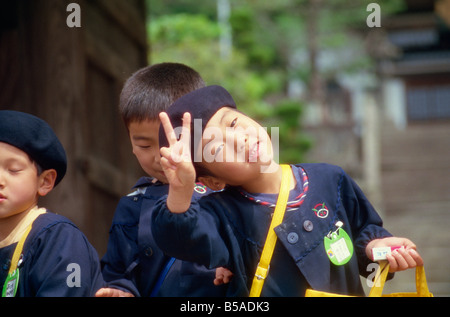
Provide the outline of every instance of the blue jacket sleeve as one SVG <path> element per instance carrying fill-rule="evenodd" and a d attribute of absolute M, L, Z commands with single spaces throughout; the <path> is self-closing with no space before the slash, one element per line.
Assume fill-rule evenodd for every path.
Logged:
<path fill-rule="evenodd" d="M 230 255 L 223 237 L 223 232 L 218 214 L 205 204 L 200 207 L 201 203 L 207 202 L 208 197 L 192 202 L 190 208 L 184 213 L 177 214 L 171 213 L 166 204 L 167 196 L 163 196 L 155 205 L 152 218 L 152 232 L 155 240 L 159 247 L 168 255 L 184 260 L 198 263 L 210 268 L 221 266 L 229 267 Z"/>
<path fill-rule="evenodd" d="M 383 226 L 383 221 L 355 181 L 346 174 L 345 173 L 342 181 L 340 190 L 343 207 L 347 212 L 347 216 L 351 224 L 352 237 L 354 237 L 354 241 L 355 252 L 358 258 L 358 263 L 360 274 L 365 276 L 371 272 L 367 272 L 367 265 L 372 262 L 367 256 L 365 252 L 366 246 L 372 240 L 393 236 Z"/>
<path fill-rule="evenodd" d="M 131 197 L 122 197 L 117 207 L 110 232 L 108 243 L 107 250 L 101 261 L 102 271 L 103 276 L 108 287 L 116 288 L 133 294 L 140 297 L 132 272 L 134 263 L 137 261 L 139 249 L 138 244 L 138 232 L 139 208 L 134 207 L 135 203 Z"/>
<path fill-rule="evenodd" d="M 24 261 L 25 265 L 23 273 L 27 280 L 23 287 L 24 296 L 49 297 L 71 297 L 94 296 L 97 290 L 104 286 L 103 280 L 100 269 L 100 265 L 97 253 L 80 230 L 68 222 L 57 222 L 45 228 L 32 240 L 30 250 L 25 254 Z"/>

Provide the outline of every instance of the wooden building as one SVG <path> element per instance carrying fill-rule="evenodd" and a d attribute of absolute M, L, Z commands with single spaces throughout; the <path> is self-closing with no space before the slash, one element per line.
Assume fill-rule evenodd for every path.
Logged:
<path fill-rule="evenodd" d="M 114 211 L 120 197 L 128 193 L 134 182 L 143 174 L 132 153 L 126 130 L 118 113 L 118 97 L 125 79 L 138 69 L 147 65 L 147 46 L 145 6 L 144 0 L 80 0 L 76 1 L 58 0 L 11 0 L 2 2 L 0 22 L 0 108 L 28 112 L 44 119 L 51 125 L 65 147 L 68 157 L 68 171 L 64 180 L 40 204 L 55 212 L 66 216 L 77 224 L 102 256 L 105 252 L 109 229 Z M 72 26 L 70 15 L 76 11 L 67 6 L 72 3 L 79 5 L 80 26 Z"/>
<path fill-rule="evenodd" d="M 326 93 L 332 96 L 329 106 L 334 112 L 331 117 L 341 119 L 316 126 L 305 124 L 305 132 L 313 138 L 314 146 L 308 153 L 308 158 L 313 161 L 325 161 L 342 166 L 359 184 L 381 215 L 385 225 L 394 235 L 407 237 L 414 241 L 425 262 L 430 289 L 437 296 L 450 296 L 450 277 L 447 264 L 450 260 L 450 250 L 445 243 L 449 238 L 450 210 L 450 0 L 405 0 L 405 10 L 392 16 L 382 15 L 380 28 L 362 28 L 367 51 L 377 62 L 377 76 L 358 77 L 349 84 L 352 99 L 348 101 L 343 87 L 336 90 L 339 94 L 332 95 L 329 86 Z M 385 292 L 415 291 L 414 269 L 397 273 L 395 278 L 386 284 Z M 345 106 L 348 102 L 351 106 L 351 114 Z"/>
<path fill-rule="evenodd" d="M 382 148 L 383 170 L 386 177 L 396 183 L 385 183 L 385 205 L 392 212 L 399 212 L 410 209 L 410 205 L 418 203 L 431 205 L 440 202 L 450 203 L 449 174 L 450 164 L 450 0 L 426 1 L 408 0 L 408 10 L 387 20 L 385 26 L 388 41 L 398 49 L 398 55 L 381 60 L 379 69 L 382 81 L 383 103 L 383 112 L 386 124 L 382 131 Z M 420 179 L 433 180 L 423 187 L 410 178 L 417 178 L 422 173 Z M 448 9 L 443 11 L 437 9 L 446 2 Z M 396 194 L 394 199 L 392 189 Z"/>
<path fill-rule="evenodd" d="M 402 13 L 386 19 L 383 28 L 388 40 L 397 50 L 397 55 L 380 60 L 379 68 L 382 87 L 382 126 L 380 130 L 381 165 L 380 170 L 381 188 L 385 213 L 386 226 L 398 236 L 406 236 L 415 242 L 425 262 L 430 289 L 438 296 L 450 296 L 450 280 L 447 263 L 450 259 L 450 252 L 445 242 L 450 236 L 448 229 L 450 222 L 450 126 L 450 0 L 406 0 L 407 9 Z M 390 283 L 396 290 L 415 289 L 413 271 L 409 275 L 401 273 Z"/>

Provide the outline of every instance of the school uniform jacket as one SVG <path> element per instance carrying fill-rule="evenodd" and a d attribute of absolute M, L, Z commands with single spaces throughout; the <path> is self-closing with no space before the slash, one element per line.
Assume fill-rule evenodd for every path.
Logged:
<path fill-rule="evenodd" d="M 84 235 L 71 221 L 64 217 L 47 211 L 47 212 L 37 217 L 33 223 L 32 228 L 25 241 L 22 252 L 23 256 L 23 261 L 19 268 L 20 276 L 16 297 L 69 297 L 94 296 L 97 290 L 104 286 L 100 268 L 100 262 L 96 251 Z M 15 243 L 0 249 L 0 282 L 3 287 L 9 268 L 10 262 L 17 244 Z"/>
<path fill-rule="evenodd" d="M 371 273 L 366 270 L 370 261 L 365 254 L 366 244 L 373 239 L 391 236 L 382 226 L 382 220 L 354 181 L 339 167 L 326 164 L 300 164 L 308 176 L 309 186 L 304 202 L 298 210 L 287 211 L 281 224 L 275 228 L 278 239 L 268 275 L 263 288 L 262 296 L 302 296 L 307 287 L 319 290 L 356 295 L 363 295 L 359 274 L 366 276 Z M 221 193 L 213 194 L 192 203 L 188 211 L 181 214 L 174 214 L 167 209 L 165 197 L 156 203 L 152 221 L 152 230 L 156 241 L 162 250 L 168 254 L 185 260 L 198 262 L 210 267 L 225 266 L 235 273 L 228 290 L 227 296 L 248 296 L 253 278 L 269 228 L 273 209 L 256 203 L 243 196 L 236 188 L 231 187 Z M 354 246 L 354 252 L 349 262 L 341 267 L 331 263 L 327 256 L 324 245 L 324 238 L 330 231 L 335 230 L 337 221 L 342 221 L 344 230 L 349 234 Z M 327 207 L 317 216 L 318 205 Z"/>
<path fill-rule="evenodd" d="M 151 221 L 152 209 L 156 201 L 167 194 L 169 185 L 158 182 L 154 183 L 150 177 L 143 177 L 136 183 L 134 192 L 127 196 L 121 198 L 116 209 L 112 225 L 106 255 L 101 259 L 103 276 L 109 287 L 120 289 L 132 293 L 136 296 L 146 297 L 151 296 L 179 296 L 183 297 L 192 296 L 221 296 L 225 295 L 226 285 L 214 286 L 215 270 L 209 270 L 204 266 L 175 259 L 165 254 L 156 244 L 151 233 Z M 211 192 L 204 185 L 197 184 L 193 200 Z"/>

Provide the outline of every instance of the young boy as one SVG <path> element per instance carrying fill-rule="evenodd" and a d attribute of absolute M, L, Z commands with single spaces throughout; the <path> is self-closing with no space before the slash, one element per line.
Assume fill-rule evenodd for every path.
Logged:
<path fill-rule="evenodd" d="M 205 86 L 204 81 L 197 72 L 185 65 L 177 63 L 162 63 L 146 67 L 138 71 L 127 80 L 122 91 L 120 101 L 120 111 L 128 131 L 133 151 L 143 169 L 150 177 L 142 177 L 135 186 L 135 191 L 120 200 L 113 219 L 107 251 L 102 260 L 102 271 L 109 288 L 100 290 L 97 296 L 219 296 L 225 295 L 225 285 L 214 286 L 228 281 L 229 275 L 224 271 L 219 271 L 215 281 L 215 270 L 208 270 L 204 267 L 192 263 L 180 261 L 165 255 L 154 242 L 149 226 L 140 225 L 150 222 L 152 208 L 156 200 L 166 194 L 168 190 L 167 180 L 161 167 L 158 140 L 160 122 L 159 113 L 164 110 L 178 98 L 189 92 Z M 193 184 L 194 197 L 205 195 L 209 192 L 203 184 Z M 221 272 L 226 274 L 221 278 Z"/>
<path fill-rule="evenodd" d="M 208 86 L 181 97 L 160 117 L 164 131 L 160 130 L 161 164 L 170 186 L 168 195 L 156 203 L 152 220 L 152 229 L 156 241 L 163 251 L 173 256 L 190 261 L 196 261 L 210 267 L 224 266 L 234 273 L 226 295 L 248 296 L 249 292 L 268 232 L 281 181 L 281 168 L 273 159 L 271 141 L 266 132 L 254 121 L 237 110 L 234 101 L 226 90 L 218 86 Z M 325 164 L 300 164 L 291 166 L 291 171 L 288 175 L 290 193 L 283 221 L 274 230 L 278 238 L 261 296 L 303 296 L 307 288 L 344 294 L 363 295 L 359 274 L 368 276 L 367 266 L 372 260 L 371 251 L 373 247 L 402 247 L 387 257 L 392 272 L 424 264 L 410 239 L 392 237 L 382 226 L 382 221 L 353 180 L 341 168 Z M 196 178 L 215 190 L 226 188 L 222 192 L 214 193 L 195 202 L 191 202 L 192 185 Z M 328 251 L 325 247 L 326 239 L 335 239 L 341 243 Z M 179 141 L 172 127 L 182 127 L 182 133 Z"/>
<path fill-rule="evenodd" d="M 22 112 L 3 110 L 0 114 L 0 263 L 2 269 L 0 273 L 0 283 L 3 297 L 68 296 L 92 296 L 103 284 L 97 253 L 79 229 L 65 217 L 54 214 L 43 208 L 38 208 L 38 198 L 48 194 L 64 177 L 66 170 L 66 155 L 63 147 L 48 124 L 39 118 Z"/>

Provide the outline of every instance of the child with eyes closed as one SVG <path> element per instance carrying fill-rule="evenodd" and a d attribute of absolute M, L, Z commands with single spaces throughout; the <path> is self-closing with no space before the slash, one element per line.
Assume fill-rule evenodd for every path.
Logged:
<path fill-rule="evenodd" d="M 85 236 L 70 220 L 39 205 L 39 198 L 49 194 L 64 178 L 67 167 L 67 162 L 65 150 L 52 129 L 45 121 L 30 114 L 16 111 L 2 110 L 0 114 L 0 268 L 0 284 L 3 288 L 2 297 L 87 297 L 94 296 L 95 292 L 104 285 L 97 253 Z"/>
<path fill-rule="evenodd" d="M 160 129 L 161 163 L 170 185 L 168 195 L 157 202 L 154 208 L 152 220 L 152 229 L 155 240 L 163 251 L 178 258 L 201 263 L 210 268 L 222 266 L 231 270 L 234 274 L 227 291 L 227 296 L 248 296 L 266 238 L 278 196 L 282 176 L 287 175 L 289 187 L 288 202 L 282 222 L 273 229 L 277 237 L 274 253 L 263 286 L 261 296 L 304 296 L 307 288 L 343 294 L 364 295 L 359 275 L 368 275 L 367 267 L 373 260 L 371 250 L 375 247 L 401 247 L 387 257 L 391 273 L 423 265 L 423 261 L 410 239 L 394 237 L 383 227 L 381 219 L 357 185 L 341 168 L 327 164 L 293 164 L 288 167 L 289 172 L 283 175 L 281 166 L 273 160 L 271 141 L 265 129 L 246 115 L 238 111 L 232 97 L 222 86 L 208 86 L 187 94 L 179 99 L 165 112 L 160 115 L 162 125 Z M 214 190 L 224 189 L 193 202 L 190 199 L 193 184 L 197 179 Z M 326 240 L 331 233 L 337 233 L 342 244 L 334 253 L 326 249 Z M 181 128 L 181 137 L 177 138 L 173 128 Z"/>

